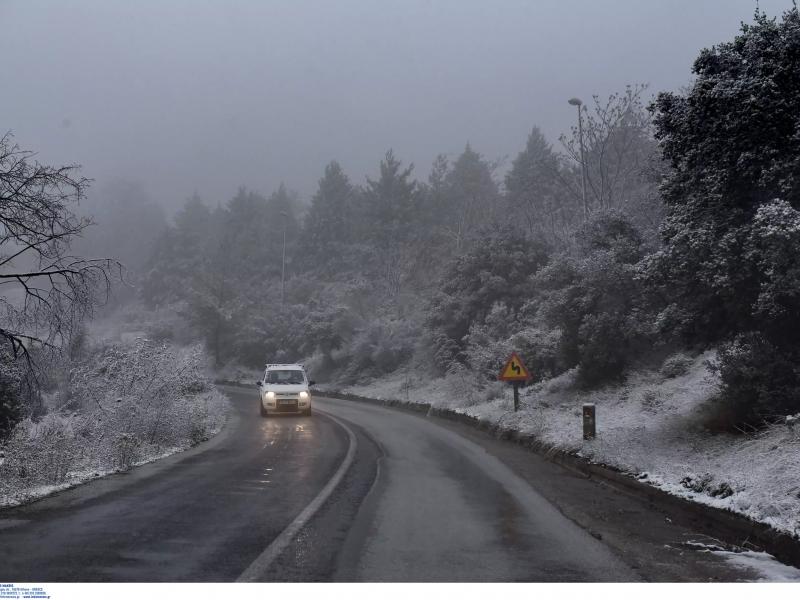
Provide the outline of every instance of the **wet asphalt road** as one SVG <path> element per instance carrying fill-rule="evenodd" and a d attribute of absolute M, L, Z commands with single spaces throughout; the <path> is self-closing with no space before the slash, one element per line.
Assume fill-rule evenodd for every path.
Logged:
<path fill-rule="evenodd" d="M 257 581 L 535 581 L 737 580 L 754 574 L 735 569 L 716 556 L 689 551 L 684 543 L 701 537 L 691 522 L 668 516 L 639 500 L 571 473 L 523 449 L 464 426 L 370 405 L 317 397 L 314 417 L 259 418 L 256 389 L 225 388 L 234 406 L 233 417 L 221 435 L 195 449 L 122 474 L 107 477 L 21 508 L 0 511 L 0 581 L 235 581 L 319 493 L 341 465 L 350 447 L 348 428 L 354 436 L 354 457 L 340 484 L 276 557 L 259 566 Z"/>
<path fill-rule="evenodd" d="M 118 475 L 96 481 L 23 508 L 0 512 L 0 581 L 232 581 L 315 495 L 340 463 L 348 442 L 338 426 L 325 417 L 262 419 L 258 414 L 256 389 L 230 391 L 235 409 L 233 419 L 216 439 L 191 451 Z"/>

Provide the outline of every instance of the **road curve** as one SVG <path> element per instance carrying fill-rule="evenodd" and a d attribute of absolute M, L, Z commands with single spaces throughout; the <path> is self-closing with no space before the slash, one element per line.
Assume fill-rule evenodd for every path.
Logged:
<path fill-rule="evenodd" d="M 398 411 L 328 399 L 319 404 L 322 408 L 369 431 L 385 451 L 376 487 L 353 529 L 338 578 L 363 581 L 626 581 L 639 579 L 638 575 L 589 533 L 571 521 L 503 463 L 475 443 L 428 420 Z"/>
<path fill-rule="evenodd" d="M 517 446 L 493 438 L 467 426 L 367 404 L 317 397 L 314 417 L 259 417 L 256 389 L 224 388 L 234 407 L 232 419 L 221 434 L 198 448 L 122 474 L 104 478 L 23 507 L 0 511 L 0 581 L 631 581 L 635 580 L 694 581 L 748 579 L 754 573 L 734 568 L 716 555 L 696 553 L 686 542 L 697 538 L 693 523 L 681 523 L 642 501 L 572 473 Z"/>

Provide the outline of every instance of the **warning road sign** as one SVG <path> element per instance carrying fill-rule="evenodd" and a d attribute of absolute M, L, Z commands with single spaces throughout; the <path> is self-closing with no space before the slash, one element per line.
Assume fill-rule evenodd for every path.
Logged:
<path fill-rule="evenodd" d="M 504 367 L 501 371 L 498 380 L 505 381 L 517 382 L 530 380 L 532 377 L 519 356 L 514 351 L 506 363 Z"/>

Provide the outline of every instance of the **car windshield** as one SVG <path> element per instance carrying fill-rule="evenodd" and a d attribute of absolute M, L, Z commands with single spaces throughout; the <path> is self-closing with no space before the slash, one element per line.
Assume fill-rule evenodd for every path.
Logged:
<path fill-rule="evenodd" d="M 271 370 L 267 372 L 266 383 L 275 384 L 300 384 L 304 383 L 303 372 L 294 368 L 293 370 Z"/>

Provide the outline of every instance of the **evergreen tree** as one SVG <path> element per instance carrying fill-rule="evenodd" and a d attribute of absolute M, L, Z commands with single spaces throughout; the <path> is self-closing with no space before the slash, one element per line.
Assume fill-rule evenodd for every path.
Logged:
<path fill-rule="evenodd" d="M 560 168 L 558 157 L 539 129 L 535 126 L 528 137 L 525 149 L 518 154 L 505 178 L 506 197 L 509 211 L 514 222 L 518 224 L 523 223 L 530 234 L 542 237 L 553 243 L 563 243 L 568 227 L 575 221 L 578 214 L 577 206 L 562 194 L 557 180 Z"/>
<path fill-rule="evenodd" d="M 797 9 L 791 9 L 779 23 L 758 12 L 753 25 L 744 25 L 735 40 L 703 51 L 694 65 L 695 82 L 687 94 L 661 93 L 654 104 L 656 135 L 672 170 L 663 187 L 667 214 L 663 230 L 664 248 L 649 261 L 648 270 L 652 286 L 674 300 L 663 314 L 664 326 L 681 330 L 690 340 L 715 341 L 755 326 L 753 308 L 767 275 L 746 250 L 754 215 L 768 202 L 778 197 L 795 209 L 800 208 L 800 138 L 797 134 L 800 112 L 800 21 Z M 783 324 L 785 333 L 800 334 L 800 320 Z"/>
<path fill-rule="evenodd" d="M 175 217 L 175 226 L 168 227 L 156 241 L 151 251 L 142 283 L 141 296 L 150 309 L 183 299 L 185 291 L 195 276 L 206 269 L 209 252 L 209 243 L 213 234 L 211 212 L 196 192 L 184 205 Z"/>
<path fill-rule="evenodd" d="M 724 390 L 733 410 L 731 420 L 758 421 L 770 415 L 800 410 L 800 346 L 800 256 L 797 252 L 800 194 L 800 14 L 795 6 L 778 21 L 759 12 L 734 40 L 703 51 L 694 64 L 695 81 L 686 94 L 662 93 L 654 104 L 656 135 L 672 170 L 663 187 L 667 214 L 662 230 L 664 247 L 643 264 L 651 292 L 670 301 L 658 319 L 664 330 L 676 330 L 691 342 L 722 343 L 720 366 Z"/>
<path fill-rule="evenodd" d="M 416 182 L 411 179 L 413 164 L 405 169 L 390 149 L 380 164 L 380 176 L 377 180 L 367 179 L 367 187 L 363 195 L 362 206 L 364 218 L 361 223 L 363 228 L 362 235 L 369 244 L 372 254 L 370 271 L 386 293 L 395 298 L 401 290 L 403 283 L 410 273 L 416 253 L 413 247 L 420 215 L 420 197 Z"/>
<path fill-rule="evenodd" d="M 311 206 L 304 220 L 301 238 L 302 244 L 298 251 L 304 265 L 310 268 L 317 267 L 325 271 L 341 272 L 349 267 L 346 258 L 349 248 L 356 240 L 355 232 L 356 222 L 355 191 L 348 178 L 337 162 L 333 161 L 325 167 L 324 176 L 319 180 L 318 189 L 312 199 Z"/>
<path fill-rule="evenodd" d="M 494 227 L 481 230 L 483 242 L 452 262 L 449 267 L 429 305 L 427 324 L 433 339 L 440 366 L 446 368 L 448 362 L 456 359 L 464 346 L 464 339 L 473 324 L 483 322 L 495 304 L 501 303 L 513 314 L 517 313 L 535 292 L 533 276 L 547 263 L 548 249 L 543 243 L 526 238 L 517 230 L 507 227 Z"/>
<path fill-rule="evenodd" d="M 439 211 L 442 217 L 442 231 L 451 241 L 454 255 L 461 255 L 472 243 L 478 228 L 496 221 L 500 214 L 499 191 L 496 183 L 492 177 L 492 170 L 489 164 L 467 144 L 464 151 L 455 162 L 444 178 L 443 202 Z"/>

